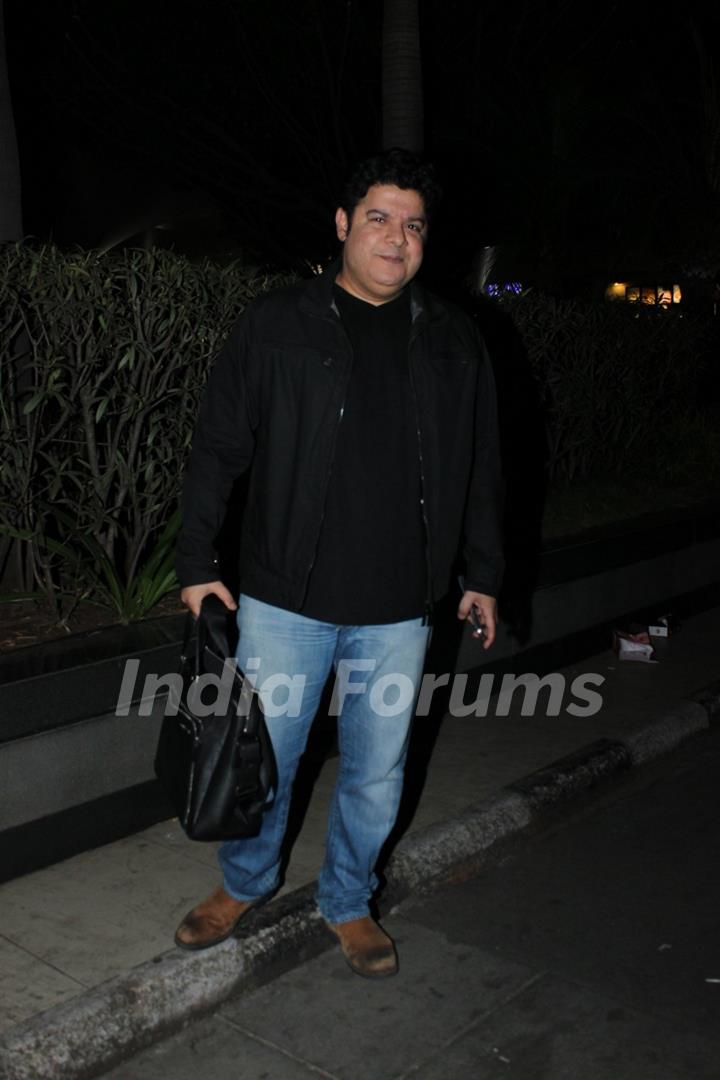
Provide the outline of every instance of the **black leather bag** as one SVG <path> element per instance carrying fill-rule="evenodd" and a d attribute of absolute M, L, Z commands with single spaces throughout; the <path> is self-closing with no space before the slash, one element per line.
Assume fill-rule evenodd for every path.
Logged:
<path fill-rule="evenodd" d="M 275 756 L 256 694 L 234 663 L 225 665 L 226 658 L 234 657 L 235 618 L 216 595 L 205 596 L 198 620 L 188 613 L 182 660 L 182 692 L 180 701 L 168 699 L 171 708 L 163 720 L 155 758 L 155 773 L 167 789 L 183 829 L 190 838 L 198 840 L 218 840 L 251 837 L 259 833 L 263 813 L 273 802 L 277 781 Z M 208 684 L 203 675 L 220 677 L 222 688 Z M 221 708 L 208 708 L 216 700 Z"/>

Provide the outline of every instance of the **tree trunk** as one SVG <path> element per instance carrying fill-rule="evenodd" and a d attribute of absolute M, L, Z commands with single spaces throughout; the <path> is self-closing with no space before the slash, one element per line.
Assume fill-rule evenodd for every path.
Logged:
<path fill-rule="evenodd" d="M 22 238 L 21 194 L 19 160 L 7 69 L 5 41 L 4 0 L 0 0 L 0 244 Z M 22 590 L 28 584 L 23 575 L 22 544 L 18 541 L 5 537 L 0 539 L 0 592 Z"/>
<path fill-rule="evenodd" d="M 0 243 L 21 239 L 22 233 L 20 172 L 17 144 L 8 77 L 5 43 L 4 0 L 0 0 Z"/>
<path fill-rule="evenodd" d="M 396 146 L 418 153 L 423 150 L 423 102 L 418 7 L 418 0 L 384 0 L 383 51 L 382 57 L 383 85 L 383 145 L 385 149 Z"/>

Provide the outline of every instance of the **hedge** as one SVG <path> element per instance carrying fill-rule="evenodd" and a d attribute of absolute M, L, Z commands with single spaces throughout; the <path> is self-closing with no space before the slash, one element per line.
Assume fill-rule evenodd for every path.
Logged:
<path fill-rule="evenodd" d="M 550 483 L 566 483 L 600 474 L 637 471 L 637 463 L 643 458 L 659 458 L 658 450 L 679 430 L 686 430 L 701 406 L 701 390 L 715 330 L 710 319 L 697 314 L 618 302 L 590 302 L 578 299 L 564 299 L 532 292 L 519 297 L 507 296 L 498 301 L 512 319 L 521 338 L 539 390 L 545 414 L 547 454 L 546 469 Z"/>
<path fill-rule="evenodd" d="M 39 589 L 63 612 L 84 596 L 112 604 L 124 620 L 142 615 L 175 581 L 171 560 L 180 480 L 192 433 L 199 396 L 212 359 L 237 316 L 254 296 L 278 284 L 281 278 L 236 265 L 195 264 L 170 252 L 137 250 L 105 253 L 12 245 L 0 248 L 0 529 L 15 561 L 14 578 L 28 592 Z"/>
<path fill-rule="evenodd" d="M 139 617 L 176 583 L 172 563 L 180 480 L 193 429 L 198 399 L 212 360 L 234 320 L 253 297 L 289 279 L 236 265 L 195 264 L 168 251 L 63 252 L 52 246 L 7 245 L 0 249 L 0 572 L 12 557 L 15 581 L 29 594 L 41 591 L 63 616 L 83 596 L 113 605 L 123 620 Z M 549 480 L 566 481 L 623 468 L 663 437 L 663 427 L 692 410 L 707 347 L 708 323 L 702 319 L 617 305 L 563 301 L 533 294 L 501 300 L 520 333 L 546 411 Z"/>

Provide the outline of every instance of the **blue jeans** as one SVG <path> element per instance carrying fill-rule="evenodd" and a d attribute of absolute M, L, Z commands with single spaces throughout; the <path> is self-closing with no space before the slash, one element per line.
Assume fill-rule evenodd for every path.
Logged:
<path fill-rule="evenodd" d="M 331 710 L 338 715 L 339 772 L 330 807 L 325 858 L 317 883 L 317 902 L 324 919 L 335 924 L 368 915 L 368 903 L 377 885 L 374 866 L 398 814 L 411 724 L 430 631 L 420 619 L 390 624 L 346 627 L 310 619 L 242 595 L 238 608 L 239 642 L 237 656 L 240 667 L 252 678 L 261 700 L 278 765 L 278 792 L 273 806 L 266 814 L 258 837 L 224 842 L 219 853 L 226 891 L 238 900 L 253 900 L 272 892 L 279 883 L 280 850 L 285 831 L 293 781 L 326 682 L 333 667 L 336 673 Z"/>

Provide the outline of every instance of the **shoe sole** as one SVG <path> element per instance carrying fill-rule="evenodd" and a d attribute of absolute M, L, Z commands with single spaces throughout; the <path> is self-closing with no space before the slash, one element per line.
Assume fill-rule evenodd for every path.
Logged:
<path fill-rule="evenodd" d="M 178 938 L 177 933 L 174 938 L 175 945 L 183 950 L 192 952 L 199 951 L 218 945 L 232 936 L 240 923 L 253 911 L 264 905 L 275 894 L 271 893 L 261 898 L 254 902 L 242 912 L 228 930 L 221 934 L 209 940 L 195 943 L 187 943 Z"/>
<path fill-rule="evenodd" d="M 375 972 L 364 971 L 354 965 L 350 960 L 342 949 L 342 945 L 338 936 L 325 921 L 324 926 L 326 933 L 336 945 L 340 946 L 343 958 L 351 971 L 358 976 L 371 980 L 383 979 L 393 977 L 399 973 L 399 961 L 395 952 L 395 966 L 392 970 Z"/>
<path fill-rule="evenodd" d="M 396 966 L 392 970 L 376 972 L 368 972 L 361 970 L 352 964 L 348 958 L 343 954 L 346 963 L 350 970 L 355 974 L 366 979 L 375 980 L 390 978 L 396 976 L 399 971 L 399 965 L 396 960 Z"/>

